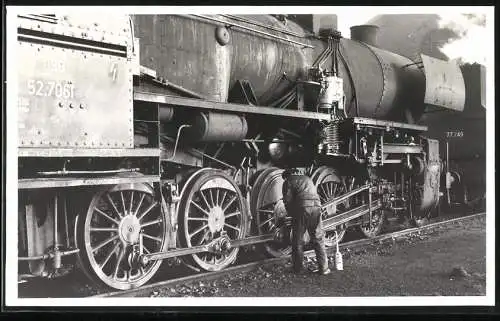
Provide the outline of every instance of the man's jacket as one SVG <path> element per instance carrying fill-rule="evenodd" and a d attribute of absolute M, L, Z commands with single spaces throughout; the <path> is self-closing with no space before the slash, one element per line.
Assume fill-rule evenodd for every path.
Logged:
<path fill-rule="evenodd" d="M 282 189 L 283 195 L 283 200 L 285 205 L 287 209 L 291 209 L 295 206 L 305 207 L 312 206 L 321 206 L 320 199 L 317 193 L 317 190 L 311 179 L 307 176 L 303 175 L 292 174 L 284 181 Z"/>

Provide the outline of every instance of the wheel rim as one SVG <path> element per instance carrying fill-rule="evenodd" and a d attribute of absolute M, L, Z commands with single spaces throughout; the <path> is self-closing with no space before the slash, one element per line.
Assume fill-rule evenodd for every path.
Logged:
<path fill-rule="evenodd" d="M 366 237 L 371 238 L 377 236 L 380 232 L 384 221 L 385 215 L 384 211 L 382 210 L 377 210 L 373 212 L 372 213 L 372 217 L 371 222 L 373 224 L 368 223 L 360 225 L 359 227 L 361 231 Z"/>
<path fill-rule="evenodd" d="M 183 244 L 187 247 L 204 245 L 221 236 L 224 231 L 231 240 L 243 238 L 245 234 L 245 220 L 246 214 L 242 195 L 233 180 L 221 171 L 214 170 L 197 175 L 186 188 L 185 198 L 181 202 L 180 209 L 183 232 L 182 236 Z M 233 263 L 237 256 L 239 248 L 235 248 L 224 254 L 218 254 L 207 252 L 191 255 L 190 257 L 195 264 L 206 271 L 218 271 Z"/>
<path fill-rule="evenodd" d="M 262 172 L 256 180 L 253 188 L 251 200 L 251 209 L 256 225 L 256 229 L 259 235 L 273 233 L 276 228 L 276 223 L 278 219 L 287 216 L 287 213 L 283 202 L 282 187 L 283 182 L 282 175 L 283 170 L 276 168 L 269 168 Z M 264 248 L 266 253 L 274 257 L 282 257 L 291 253 L 291 246 L 278 242 L 272 241 L 264 244 Z"/>
<path fill-rule="evenodd" d="M 151 262 L 143 267 L 132 267 L 130 260 L 133 246 L 139 243 L 139 231 L 143 230 L 143 253 L 149 253 L 163 251 L 166 246 L 165 234 L 166 226 L 166 220 L 157 201 L 153 197 L 153 192 L 149 186 L 142 184 L 127 184 L 116 186 L 109 190 L 99 193 L 92 199 L 86 218 L 84 228 L 85 256 L 93 273 L 101 281 L 112 288 L 124 290 L 140 286 L 153 277 L 162 261 Z"/>
<path fill-rule="evenodd" d="M 354 178 L 350 178 L 342 180 L 338 174 L 334 169 L 325 166 L 321 166 L 312 173 L 311 177 L 315 185 L 322 204 L 324 204 L 332 199 L 345 193 L 353 188 Z M 346 228 L 340 227 L 336 227 L 336 230 L 326 231 L 325 234 L 325 246 L 330 247 L 335 246 L 337 242 L 341 242 L 346 232 Z M 322 217 L 324 219 L 332 217 L 338 214 L 339 211 L 347 210 L 350 206 L 349 200 L 346 200 L 338 205 L 329 207 L 327 211 L 325 211 Z"/>

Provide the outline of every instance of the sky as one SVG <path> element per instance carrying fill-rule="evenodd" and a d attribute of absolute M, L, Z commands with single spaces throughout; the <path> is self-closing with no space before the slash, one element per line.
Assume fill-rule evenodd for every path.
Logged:
<path fill-rule="evenodd" d="M 339 30 L 344 38 L 350 38 L 350 27 L 352 26 L 365 24 L 371 19 L 377 15 L 370 12 L 366 13 L 361 12 L 360 14 L 352 15 L 342 14 L 338 16 L 338 32 Z"/>
<path fill-rule="evenodd" d="M 445 54 L 452 60 L 457 60 L 468 63 L 477 63 L 486 64 L 486 54 L 484 50 L 477 50 L 484 46 L 484 36 L 486 28 L 486 16 L 483 14 L 468 14 L 466 9 L 463 12 L 437 13 L 440 17 L 439 26 L 442 28 L 448 28 L 454 30 L 461 38 L 450 41 L 440 49 Z M 350 38 L 350 27 L 356 25 L 365 24 L 371 19 L 381 12 L 374 10 L 371 12 L 358 12 L 355 14 L 338 14 L 338 29 L 345 38 Z"/>

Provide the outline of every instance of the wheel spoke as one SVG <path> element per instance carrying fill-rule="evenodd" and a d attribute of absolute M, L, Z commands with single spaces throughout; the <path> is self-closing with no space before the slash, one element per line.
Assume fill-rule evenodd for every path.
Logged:
<path fill-rule="evenodd" d="M 106 214 L 106 213 L 99 209 L 100 208 L 95 207 L 95 211 L 108 219 L 115 223 L 115 224 L 119 225 L 119 222 Z"/>
<path fill-rule="evenodd" d="M 208 228 L 208 224 L 204 224 L 194 232 L 190 234 L 189 235 L 190 239 L 195 235 L 202 231 L 203 229 Z"/>
<path fill-rule="evenodd" d="M 259 212 L 270 213 L 270 214 L 274 214 L 274 211 L 272 210 L 263 209 L 259 209 Z"/>
<path fill-rule="evenodd" d="M 260 227 L 263 227 L 274 219 L 274 217 L 270 217 L 270 218 L 266 220 L 262 223 L 258 226 Z"/>
<path fill-rule="evenodd" d="M 113 279 L 116 279 L 118 274 L 118 269 L 119 271 L 120 264 L 124 256 L 124 249 L 121 249 L 120 252 L 119 256 L 116 263 L 113 275 Z"/>
<path fill-rule="evenodd" d="M 218 189 L 216 189 L 216 204 L 214 205 L 219 206 L 219 198 L 220 190 Z"/>
<path fill-rule="evenodd" d="M 147 248 L 145 244 L 143 244 L 143 247 L 142 247 L 145 253 L 146 252 L 147 254 L 151 254 L 151 251 Z"/>
<path fill-rule="evenodd" d="M 226 195 L 227 195 L 227 191 L 225 190 L 224 189 L 221 200 L 220 205 L 222 207 L 224 203 Z"/>
<path fill-rule="evenodd" d="M 151 235 L 144 233 L 143 232 L 143 236 L 156 241 L 161 243 L 162 241 L 162 239 L 157 237 L 155 237 Z"/>
<path fill-rule="evenodd" d="M 212 189 L 208 189 L 208 194 L 209 192 L 210 199 L 212 206 L 212 208 L 216 206 L 216 204 L 214 202 L 213 196 Z"/>
<path fill-rule="evenodd" d="M 241 231 L 240 228 L 234 226 L 227 223 L 224 223 L 224 225 L 230 228 L 239 232 Z"/>
<path fill-rule="evenodd" d="M 231 204 L 236 200 L 237 196 L 236 195 L 232 198 L 231 198 L 227 205 L 222 209 L 224 213 L 227 209 L 228 209 Z"/>
<path fill-rule="evenodd" d="M 123 212 L 125 216 L 126 213 L 126 209 L 125 202 L 123 194 L 123 191 L 121 191 L 120 194 L 121 199 L 123 208 Z"/>
<path fill-rule="evenodd" d="M 147 210 L 143 213 L 142 214 L 138 219 L 140 222 L 144 216 L 145 217 L 148 213 L 150 213 L 151 210 L 158 205 L 158 202 L 155 201 L 154 203 L 149 206 Z"/>
<path fill-rule="evenodd" d="M 336 194 L 337 188 L 338 188 L 338 184 L 334 184 L 333 196 L 337 195 Z"/>
<path fill-rule="evenodd" d="M 112 206 L 120 218 L 123 218 L 123 216 L 118 210 L 110 195 L 108 194 L 107 193 L 107 198 L 109 202 Z"/>
<path fill-rule="evenodd" d="M 147 194 L 142 194 L 141 198 L 139 202 L 138 207 L 137 206 L 135 213 L 134 211 L 134 216 L 137 216 L 139 210 L 146 195 Z"/>
<path fill-rule="evenodd" d="M 208 202 L 202 190 L 200 190 L 199 193 L 201 194 L 202 198 L 204 201 L 208 209 L 212 208 L 211 207 Z"/>
<path fill-rule="evenodd" d="M 132 190 L 131 193 L 130 203 L 129 212 L 132 213 L 133 204 L 134 194 L 134 190 Z"/>
<path fill-rule="evenodd" d="M 99 228 L 91 227 L 90 230 L 92 232 L 118 232 L 118 228 Z"/>
<path fill-rule="evenodd" d="M 118 243 L 120 242 L 116 243 L 112 250 L 109 253 L 105 259 L 100 265 L 101 270 L 103 269 L 110 259 L 115 252 L 118 247 L 119 247 L 120 243 Z"/>
<path fill-rule="evenodd" d="M 145 228 L 144 227 L 160 223 L 164 220 L 161 219 L 156 219 L 158 220 L 153 221 L 143 224 L 141 224 L 141 228 Z"/>
<path fill-rule="evenodd" d="M 234 216 L 240 215 L 242 213 L 239 211 L 238 211 L 225 215 L 225 217 L 226 219 Z"/>
<path fill-rule="evenodd" d="M 200 240 L 197 245 L 199 245 L 203 244 L 203 241 L 206 240 L 206 239 L 208 236 L 210 232 L 211 231 L 207 229 L 203 236 Z"/>
<path fill-rule="evenodd" d="M 208 221 L 208 218 L 203 218 L 205 217 L 201 218 L 193 217 L 188 217 L 188 220 L 197 221 Z"/>
<path fill-rule="evenodd" d="M 210 214 L 198 204 L 195 201 L 191 200 L 191 203 L 194 205 L 201 211 L 206 215 L 209 216 Z"/>
<path fill-rule="evenodd" d="M 319 185 L 319 187 L 321 190 L 322 195 L 326 196 L 324 197 L 327 198 L 327 194 L 323 186 L 323 184 Z"/>
<path fill-rule="evenodd" d="M 94 252 L 106 245 L 114 240 L 118 238 L 118 235 L 116 235 L 112 237 L 107 239 L 99 244 L 99 245 L 93 248 L 92 247 L 92 252 Z"/>

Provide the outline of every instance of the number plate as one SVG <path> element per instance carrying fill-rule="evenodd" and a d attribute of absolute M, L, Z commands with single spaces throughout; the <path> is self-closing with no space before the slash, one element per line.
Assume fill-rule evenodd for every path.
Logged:
<path fill-rule="evenodd" d="M 126 58 L 104 55 L 100 54 L 20 42 L 18 48 L 18 122 L 20 147 L 133 148 L 132 72 Z"/>

